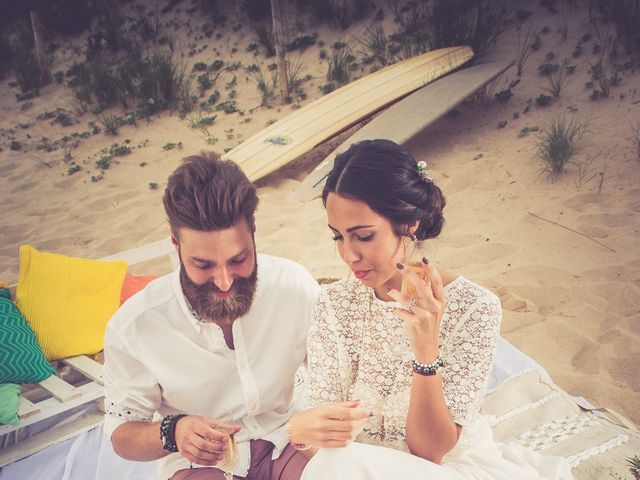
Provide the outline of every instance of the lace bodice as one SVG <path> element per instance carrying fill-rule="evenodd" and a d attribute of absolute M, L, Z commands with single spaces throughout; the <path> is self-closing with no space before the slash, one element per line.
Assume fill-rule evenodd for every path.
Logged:
<path fill-rule="evenodd" d="M 405 425 L 409 402 L 412 370 L 407 360 L 413 358 L 402 320 L 393 311 L 400 305 L 395 302 L 384 302 L 376 298 L 372 290 L 364 286 L 356 279 L 351 278 L 324 287 L 314 309 L 309 338 L 308 351 L 310 384 L 309 399 L 312 405 L 357 399 L 374 413 L 357 440 L 364 443 L 378 444 L 406 451 L 405 436 Z M 447 306 L 442 318 L 440 337 L 441 352 L 446 364 L 441 370 L 445 401 L 456 423 L 466 425 L 474 421 L 478 413 L 495 352 L 501 318 L 501 308 L 499 300 L 493 293 L 461 276 L 445 287 Z"/>

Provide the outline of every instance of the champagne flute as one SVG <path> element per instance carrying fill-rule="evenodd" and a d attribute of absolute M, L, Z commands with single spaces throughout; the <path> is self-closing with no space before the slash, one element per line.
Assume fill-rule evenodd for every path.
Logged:
<path fill-rule="evenodd" d="M 408 269 L 422 279 L 426 281 L 426 275 L 424 269 L 424 265 L 422 258 L 426 256 L 427 252 L 427 242 L 424 240 L 414 240 L 407 247 L 404 262 L 403 262 Z M 411 299 L 418 299 L 419 296 L 413 284 L 407 279 L 406 274 L 403 278 L 401 289 L 401 293 L 405 294 Z"/>
<path fill-rule="evenodd" d="M 228 435 L 227 449 L 224 451 L 223 458 L 217 463 L 217 467 L 224 472 L 225 480 L 233 480 L 233 469 L 238 457 L 237 447 L 233 431 L 225 428 L 220 428 L 220 430 Z"/>

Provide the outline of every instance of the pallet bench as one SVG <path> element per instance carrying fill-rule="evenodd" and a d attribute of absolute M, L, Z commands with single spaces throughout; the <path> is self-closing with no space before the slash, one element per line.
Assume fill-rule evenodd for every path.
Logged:
<path fill-rule="evenodd" d="M 81 355 L 55 361 L 54 366 L 59 375 L 53 375 L 41 382 L 22 386 L 18 414 L 21 422 L 17 425 L 0 425 L 0 439 L 6 440 L 8 435 L 14 435 L 18 438 L 20 430 L 85 405 L 96 402 L 97 408 L 89 409 L 76 418 L 17 441 L 3 442 L 12 444 L 0 449 L 0 468 L 6 465 L 22 459 L 48 447 L 74 437 L 101 425 L 104 418 L 104 393 L 101 362 L 97 361 L 102 354 L 97 354 L 94 359 L 86 355 Z M 179 263 L 169 238 L 156 242 L 102 258 L 102 260 L 123 260 L 130 266 L 137 265 L 169 255 L 172 269 Z M 15 297 L 15 285 L 10 291 Z"/>

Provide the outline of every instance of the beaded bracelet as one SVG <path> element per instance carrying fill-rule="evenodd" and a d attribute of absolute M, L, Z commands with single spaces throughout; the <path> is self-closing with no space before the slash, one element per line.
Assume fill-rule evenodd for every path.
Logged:
<path fill-rule="evenodd" d="M 163 418 L 160 425 L 160 438 L 162 442 L 164 449 L 168 451 L 173 453 L 178 452 L 178 448 L 176 444 L 175 437 L 175 430 L 177 422 L 182 418 L 186 416 L 185 414 L 178 414 L 174 415 L 169 415 Z"/>
<path fill-rule="evenodd" d="M 291 439 L 290 426 L 290 420 L 286 425 L 287 437 L 288 435 L 289 442 L 293 448 L 299 451 L 303 451 L 307 450 L 311 448 L 311 445 L 298 443 L 293 443 Z"/>
<path fill-rule="evenodd" d="M 414 359 L 413 358 L 410 362 L 412 368 L 415 373 L 425 376 L 431 376 L 436 374 L 440 368 L 444 365 L 444 361 L 441 355 L 439 355 L 434 362 L 426 364 L 421 363 Z"/>

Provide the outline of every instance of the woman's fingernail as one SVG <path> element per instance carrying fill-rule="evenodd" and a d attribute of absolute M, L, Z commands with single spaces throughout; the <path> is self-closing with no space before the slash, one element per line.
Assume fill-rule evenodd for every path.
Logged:
<path fill-rule="evenodd" d="M 400 270 L 404 269 L 404 265 L 401 263 L 397 263 L 396 265 L 396 269 L 397 268 Z"/>
<path fill-rule="evenodd" d="M 431 262 L 429 260 L 426 256 L 422 258 L 423 263 L 427 265 Z"/>

